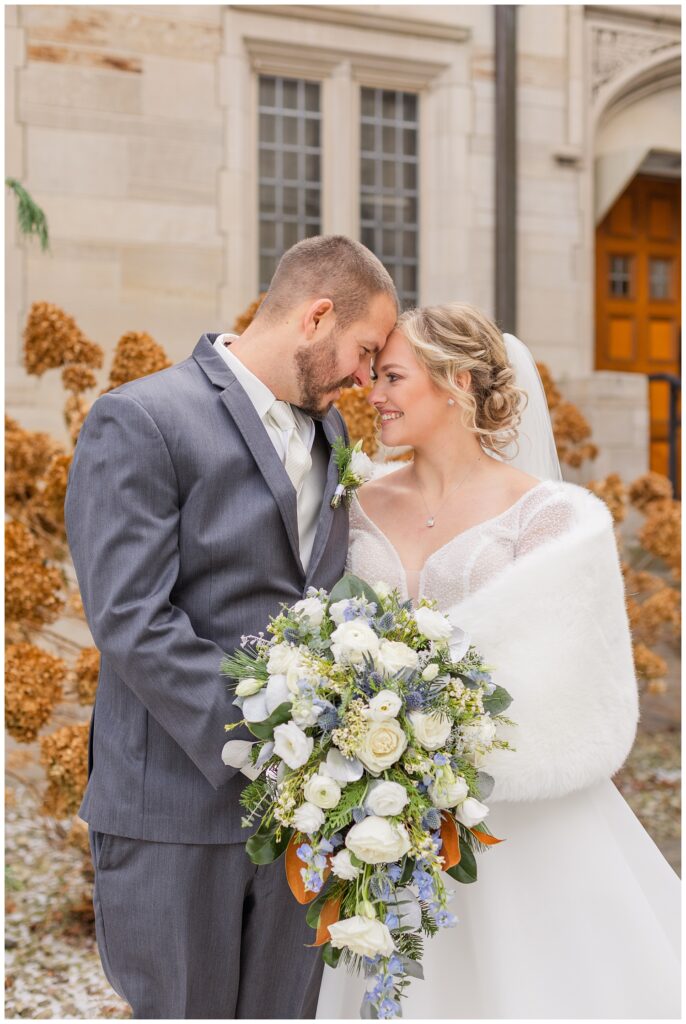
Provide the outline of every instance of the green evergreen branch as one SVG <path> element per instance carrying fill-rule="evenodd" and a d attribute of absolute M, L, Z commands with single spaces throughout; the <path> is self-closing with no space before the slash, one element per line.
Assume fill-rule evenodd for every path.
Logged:
<path fill-rule="evenodd" d="M 19 182 L 13 178 L 6 178 L 5 183 L 15 194 L 18 200 L 18 222 L 20 231 L 24 236 L 38 235 L 42 251 L 46 251 L 49 247 L 49 237 L 47 220 L 45 214 Z"/>

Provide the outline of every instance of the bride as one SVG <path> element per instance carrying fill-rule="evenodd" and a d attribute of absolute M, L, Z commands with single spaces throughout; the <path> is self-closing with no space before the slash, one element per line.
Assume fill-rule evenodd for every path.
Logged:
<path fill-rule="evenodd" d="M 586 489 L 562 482 L 540 377 L 526 348 L 470 306 L 456 304 L 406 312 L 376 361 L 376 382 L 369 399 L 381 416 L 381 439 L 386 446 L 412 446 L 415 461 L 364 485 L 351 506 L 348 570 L 373 584 L 381 580 L 411 599 L 432 598 L 487 656 L 497 681 L 515 698 L 508 713 L 516 723 L 502 731 L 515 750 L 497 750 L 483 766 L 496 780 L 487 822 L 493 834 L 506 840 L 478 859 L 479 880 L 473 885 L 457 885 L 451 909 L 459 923 L 425 942 L 424 980 L 412 980 L 401 1008 L 405 1018 L 665 1019 L 679 1017 L 679 880 L 610 781 L 633 743 L 638 709 L 622 583 L 610 517 L 605 506 Z M 317 1018 L 358 1018 L 366 981 L 325 966 Z"/>

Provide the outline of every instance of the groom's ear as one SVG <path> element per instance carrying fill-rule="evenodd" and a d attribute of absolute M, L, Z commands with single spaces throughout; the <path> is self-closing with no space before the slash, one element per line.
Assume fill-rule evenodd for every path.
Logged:
<path fill-rule="evenodd" d="M 308 340 L 317 340 L 329 333 L 333 326 L 335 318 L 333 301 L 329 298 L 318 298 L 307 307 L 303 315 L 302 325 Z"/>

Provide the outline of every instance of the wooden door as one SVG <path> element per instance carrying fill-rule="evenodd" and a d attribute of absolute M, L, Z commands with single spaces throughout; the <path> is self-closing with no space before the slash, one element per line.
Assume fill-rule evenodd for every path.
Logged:
<path fill-rule="evenodd" d="M 664 373 L 680 377 L 680 180 L 637 175 L 616 201 L 596 230 L 596 368 L 645 374 Z M 669 384 L 657 381 L 650 384 L 650 468 L 668 476 L 669 428 Z"/>

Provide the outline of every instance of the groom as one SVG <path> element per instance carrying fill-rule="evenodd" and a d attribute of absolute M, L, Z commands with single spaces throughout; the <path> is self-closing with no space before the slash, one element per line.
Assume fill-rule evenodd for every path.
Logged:
<path fill-rule="evenodd" d="M 171 368 L 117 388 L 96 401 L 82 429 L 70 473 L 65 512 L 69 540 L 89 625 L 101 656 L 101 672 L 91 727 L 89 781 L 80 815 L 88 822 L 95 873 L 96 930 L 103 967 L 112 986 L 131 1004 L 134 1018 L 307 1018 L 315 1015 L 322 965 L 302 908 L 289 893 L 283 863 L 255 867 L 245 853 L 239 797 L 246 778 L 221 762 L 225 723 L 238 718 L 219 671 L 224 653 L 234 651 L 243 635 L 260 632 L 282 602 L 293 603 L 311 586 L 329 588 L 343 575 L 348 535 L 347 513 L 329 507 L 338 479 L 330 445 L 347 431 L 333 403 L 344 386 L 368 383 L 371 356 L 382 347 L 397 318 L 394 284 L 380 262 L 362 245 L 339 235 L 303 240 L 283 255 L 259 312 L 242 337 L 202 335 L 190 358 Z M 249 737 L 240 727 L 232 737 Z"/>

